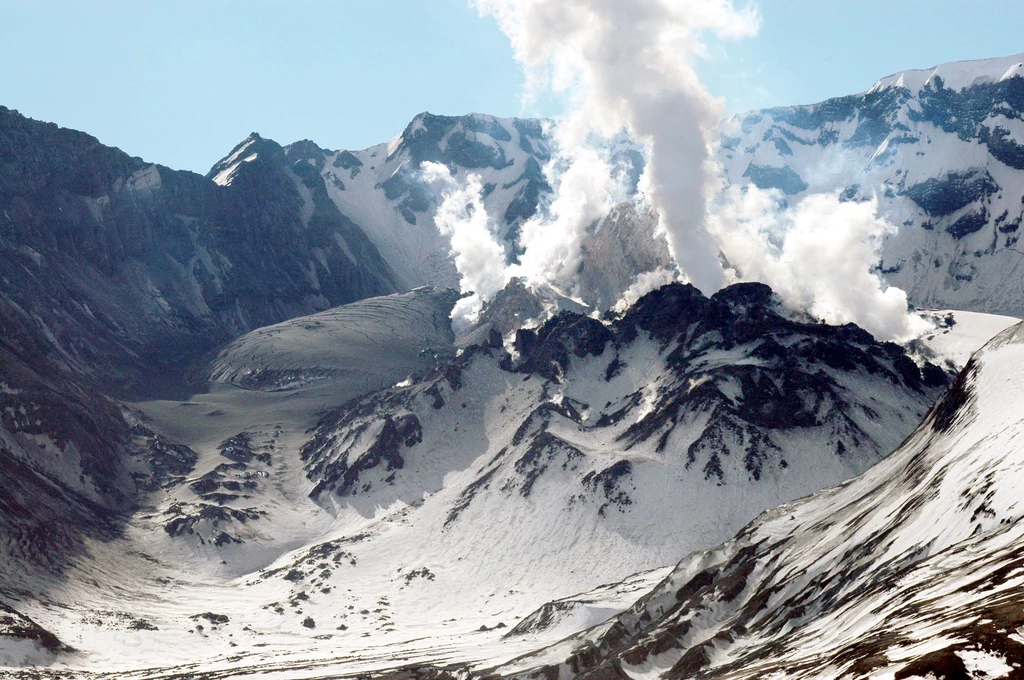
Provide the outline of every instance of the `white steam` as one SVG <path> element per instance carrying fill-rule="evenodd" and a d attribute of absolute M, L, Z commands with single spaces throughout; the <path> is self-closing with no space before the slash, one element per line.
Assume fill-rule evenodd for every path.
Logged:
<path fill-rule="evenodd" d="M 623 293 L 621 297 L 612 308 L 613 311 L 620 313 L 624 312 L 646 294 L 677 280 L 678 272 L 661 267 L 652 271 L 644 272 L 637 275 L 632 285 Z"/>
<path fill-rule="evenodd" d="M 604 143 L 623 131 L 646 148 L 646 165 L 638 188 L 656 214 L 678 272 L 663 269 L 638 276 L 616 306 L 628 305 L 650 290 L 681 275 L 708 296 L 736 279 L 761 281 L 773 287 L 786 304 L 833 323 L 856 322 L 881 339 L 903 339 L 922 331 L 919 317 L 908 315 L 906 293 L 886 285 L 875 272 L 882 241 L 894 228 L 876 216 L 876 202 L 842 203 L 834 194 L 817 194 L 833 179 L 856 171 L 840 157 L 814 174 L 811 196 L 783 211 L 777 195 L 752 187 L 722 191 L 710 148 L 718 137 L 722 108 L 697 79 L 693 63 L 704 54 L 701 36 L 744 37 L 757 32 L 758 15 L 750 6 L 737 11 L 732 0 L 472 0 L 482 15 L 494 16 L 509 39 L 534 91 L 544 87 L 567 98 L 575 108 L 554 128 L 554 158 L 545 170 L 554 195 L 520 230 L 521 263 L 508 267 L 482 205 L 480 178 L 470 175 L 459 189 L 442 165 L 427 169 L 446 189 L 436 220 L 442 232 L 450 235 L 463 291 L 475 293 L 462 301 L 453 318 L 472 322 L 482 306 L 512 276 L 524 276 L 531 284 L 546 284 L 567 295 L 578 295 L 583 239 L 589 228 L 625 197 L 623 178 L 616 177 Z"/>
<path fill-rule="evenodd" d="M 480 12 L 494 16 L 510 39 L 518 60 L 525 66 L 532 88 L 548 86 L 557 94 L 569 95 L 578 108 L 559 125 L 559 146 L 577 171 L 601 194 L 608 188 L 595 180 L 601 170 L 599 163 L 582 170 L 578 165 L 594 163 L 595 158 L 584 151 L 593 133 L 609 137 L 625 129 L 648 148 L 647 164 L 640 187 L 657 212 L 672 255 L 691 282 L 708 295 L 725 284 L 725 275 L 718 259 L 718 247 L 705 228 L 710 134 L 720 120 L 721 108 L 699 81 L 692 62 L 703 53 L 701 35 L 709 32 L 729 38 L 751 35 L 757 31 L 757 15 L 750 9 L 736 11 L 731 0 L 475 0 Z M 562 261 L 569 267 L 591 213 L 580 209 L 573 219 L 563 220 L 557 233 L 568 235 L 571 246 Z M 570 204 L 601 205 L 605 197 L 588 193 L 584 199 L 578 192 Z M 532 239 L 523 241 L 528 253 L 535 243 Z M 534 233 L 546 232 L 538 226 Z"/>
<path fill-rule="evenodd" d="M 918 316 L 908 314 L 907 296 L 901 289 L 886 286 L 873 269 L 879 261 L 882 242 L 896 228 L 876 216 L 877 202 L 841 202 L 836 194 L 817 194 L 809 196 L 788 210 L 780 210 L 781 195 L 774 191 L 763 191 L 752 185 L 741 189 L 732 186 L 722 197 L 721 206 L 710 218 L 710 227 L 720 242 L 722 251 L 742 279 L 765 282 L 792 308 L 803 310 L 832 324 L 855 322 L 881 340 L 910 339 L 928 327 Z"/>
<path fill-rule="evenodd" d="M 520 230 L 520 245 L 524 248 L 519 264 L 510 270 L 513 275 L 526 277 L 530 282 L 548 284 L 570 295 L 577 294 L 573 289 L 581 259 L 581 245 L 588 226 L 606 216 L 615 204 L 625 199 L 626 193 L 604 153 L 591 147 L 577 145 L 567 139 L 561 127 L 555 131 L 555 155 L 546 171 L 554 190 L 554 195 L 549 205 L 524 223 Z"/>
<path fill-rule="evenodd" d="M 460 289 L 466 296 L 459 300 L 452 313 L 453 328 L 458 333 L 476 321 L 483 303 L 504 287 L 508 279 L 505 250 L 495 237 L 483 203 L 483 187 L 479 175 L 468 174 L 463 183 L 457 182 L 445 165 L 425 161 L 420 167 L 426 182 L 440 188 L 442 199 L 436 212 L 435 223 L 441 233 L 450 238 L 452 254 L 456 268 L 460 275 Z"/>

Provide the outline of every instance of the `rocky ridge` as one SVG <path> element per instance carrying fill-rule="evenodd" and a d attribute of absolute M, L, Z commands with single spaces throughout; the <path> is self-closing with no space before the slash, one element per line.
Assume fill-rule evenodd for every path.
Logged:
<path fill-rule="evenodd" d="M 948 308 L 1017 315 L 1024 311 L 1024 295 L 1021 252 L 1017 245 L 1024 212 L 1024 69 L 1024 54 L 1003 58 L 945 64 L 929 69 L 902 72 L 882 79 L 866 92 L 805 106 L 781 107 L 751 112 L 734 118 L 722 139 L 720 156 L 729 182 L 776 191 L 782 203 L 791 205 L 814 193 L 833 193 L 845 201 L 878 200 L 878 213 L 898 229 L 884 243 L 878 271 L 891 284 L 906 290 L 912 303 L 922 308 Z"/>
<path fill-rule="evenodd" d="M 641 672 L 667 678 L 758 677 L 783 672 L 792 677 L 1017 677 L 1024 662 L 1024 642 L 1018 634 L 1022 621 L 1017 601 L 1022 588 L 1019 551 L 1020 511 L 1015 490 L 1020 466 L 1013 441 L 1022 426 L 1014 382 L 1005 376 L 1018 374 L 1024 354 L 1019 325 L 1001 333 L 973 358 L 914 434 L 895 453 L 858 478 L 765 513 L 720 547 L 691 555 L 678 564 L 674 572 L 622 614 L 535 657 L 524 657 L 486 676 L 547 677 L 560 671 L 582 678 L 623 678 Z M 554 656 L 564 658 L 559 664 L 530 667 Z"/>

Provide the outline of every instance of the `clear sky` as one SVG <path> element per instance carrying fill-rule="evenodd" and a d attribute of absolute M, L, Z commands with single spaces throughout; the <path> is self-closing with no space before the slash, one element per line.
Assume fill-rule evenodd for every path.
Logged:
<path fill-rule="evenodd" d="M 548 114 L 553 111 L 524 107 L 521 100 L 522 78 L 506 39 L 491 19 L 481 19 L 466 0 L 0 0 L 0 103 L 35 118 L 83 130 L 146 160 L 203 173 L 252 130 L 283 143 L 309 138 L 326 148 L 362 148 L 395 136 L 418 111 L 457 115 L 474 111 L 506 116 Z M 1024 1 L 1006 0 L 760 0 L 761 30 L 756 38 L 713 46 L 700 69 L 706 85 L 734 111 L 773 105 L 809 103 L 867 89 L 878 78 L 898 70 L 925 67 L 946 61 L 1024 53 Z"/>

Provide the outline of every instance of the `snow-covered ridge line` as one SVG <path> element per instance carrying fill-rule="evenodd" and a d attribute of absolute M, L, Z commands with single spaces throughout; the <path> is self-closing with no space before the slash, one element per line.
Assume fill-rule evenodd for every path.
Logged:
<path fill-rule="evenodd" d="M 1024 111 L 1024 54 L 997 59 L 945 64 L 929 70 L 903 72 L 882 80 L 868 92 L 835 98 L 813 105 L 770 108 L 748 113 L 730 120 L 719 157 L 729 182 L 736 186 L 754 185 L 762 190 L 778 192 L 791 207 L 820 194 L 838 195 L 840 202 L 869 202 L 893 229 L 883 240 L 877 270 L 887 283 L 907 292 L 910 303 L 919 308 L 945 308 L 1019 316 L 1024 315 L 1024 264 L 1018 244 L 1024 219 Z M 943 87 L 924 87 L 942 78 Z"/>
<path fill-rule="evenodd" d="M 929 84 L 936 85 L 936 79 L 941 79 L 945 89 L 960 90 L 976 85 L 1001 81 L 1016 76 L 1024 75 L 1024 52 L 1006 57 L 950 62 L 927 68 L 901 71 L 878 80 L 866 93 L 874 93 L 890 87 L 905 88 L 915 93 Z"/>

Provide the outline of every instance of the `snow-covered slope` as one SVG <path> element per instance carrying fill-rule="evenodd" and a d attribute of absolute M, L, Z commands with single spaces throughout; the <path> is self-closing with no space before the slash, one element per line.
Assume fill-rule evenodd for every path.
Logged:
<path fill-rule="evenodd" d="M 945 63 L 931 68 L 902 71 L 879 80 L 870 91 L 874 91 L 895 87 L 917 92 L 930 85 L 937 85 L 937 80 L 942 79 L 944 87 L 954 90 L 962 90 L 969 87 L 1001 82 L 1024 74 L 1024 53 L 1005 57 Z"/>
<path fill-rule="evenodd" d="M 934 365 L 921 370 L 897 346 L 878 344 L 863 330 L 788 320 L 767 288 L 754 283 L 731 287 L 710 299 L 679 283 L 649 294 L 622 315 L 604 320 L 564 312 L 536 329 L 517 332 L 507 351 L 500 332 L 421 373 L 417 348 L 433 344 L 434 315 L 420 313 L 425 304 L 443 317 L 454 299 L 430 290 L 370 300 L 243 337 L 222 354 L 213 373 L 237 380 L 242 374 L 230 367 L 247 355 L 276 372 L 245 390 L 227 383 L 185 402 L 143 402 L 130 415 L 138 437 L 167 450 L 193 452 L 191 469 L 164 478 L 121 536 L 97 541 L 57 579 L 9 574 L 3 601 L 76 652 L 50 657 L 76 671 L 105 670 L 122 677 L 264 673 L 286 677 L 392 668 L 405 662 L 499 664 L 615 614 L 666 573 L 662 569 L 617 582 L 723 540 L 765 508 L 854 475 L 877 461 L 914 427 L 947 379 Z M 409 357 L 409 379 L 362 397 L 358 370 L 343 370 L 344 350 L 330 341 L 347 323 L 350 334 L 389 324 L 409 347 L 396 355 L 387 339 L 376 350 L 361 346 L 347 361 L 353 366 Z M 322 380 L 281 379 L 301 372 L 299 363 L 336 369 Z M 262 360 L 268 346 L 295 342 L 298 351 L 272 353 L 282 364 Z M 323 355 L 309 336 L 323 330 Z"/>
<path fill-rule="evenodd" d="M 914 434 L 895 453 L 855 480 L 767 512 L 722 546 L 686 557 L 670 575 L 625 613 L 537 655 L 520 658 L 496 673 L 552 678 L 558 671 L 584 678 L 780 677 L 807 678 L 944 678 L 1019 677 L 1024 663 L 1024 613 L 1019 604 L 1024 594 L 1022 468 L 1019 440 L 1024 431 L 1024 382 L 1024 328 L 1017 324 L 996 337 L 978 352 Z"/>
<path fill-rule="evenodd" d="M 879 210 L 899 231 L 886 240 L 879 269 L 891 284 L 905 289 L 917 307 L 946 308 L 1014 315 L 1024 315 L 1024 256 L 1017 243 L 1024 214 L 1024 54 L 1005 58 L 953 63 L 919 71 L 907 71 L 882 79 L 866 92 L 807 106 L 783 107 L 747 113 L 729 122 L 719 156 L 730 182 L 780 190 L 790 205 L 813 193 L 836 192 L 843 200 L 860 201 L 878 196 Z"/>
<path fill-rule="evenodd" d="M 890 283 L 906 290 L 915 306 L 1024 316 L 1024 260 L 1016 244 L 1024 214 L 1024 55 L 946 64 L 929 69 L 903 72 L 881 79 L 868 91 L 811 105 L 753 111 L 725 122 L 719 156 L 727 181 L 779 190 L 790 205 L 814 193 L 834 193 L 851 202 L 879 198 L 879 210 L 899 231 L 885 242 L 879 270 Z M 443 164 L 459 182 L 471 173 L 479 175 L 492 228 L 511 262 L 522 252 L 518 237 L 522 222 L 543 209 L 551 188 L 544 171 L 553 154 L 550 124 L 539 120 L 499 118 L 480 114 L 452 117 L 423 113 L 392 140 L 364 150 L 325 150 L 306 140 L 284 148 L 294 171 L 329 197 L 339 212 L 369 237 L 405 289 L 427 284 L 454 287 L 458 282 L 448 240 L 433 223 L 440 189 L 427 183 L 421 168 L 426 162 Z M 576 293 L 585 303 L 604 310 L 611 306 L 638 275 L 670 264 L 664 239 L 656 236 L 656 217 L 647 209 L 629 200 L 590 228 L 582 246 L 584 255 Z M 246 140 L 207 175 L 221 185 L 232 186 L 248 164 L 260 163 L 259 137 Z M 610 146 L 613 163 L 635 184 L 644 163 L 640 149 L 619 138 Z"/>
<path fill-rule="evenodd" d="M 1024 55 L 950 64 L 885 77 L 866 92 L 806 106 L 784 107 L 752 112 L 726 122 L 719 157 L 728 181 L 779 190 L 790 205 L 815 192 L 837 193 L 845 200 L 879 199 L 879 210 L 899 231 L 886 241 L 879 269 L 889 282 L 906 290 L 915 306 L 1024 315 L 1024 261 L 1016 244 L 1024 214 Z M 368 235 L 406 287 L 427 284 L 454 286 L 457 280 L 447 241 L 433 224 L 437 188 L 426 185 L 420 169 L 423 162 L 442 163 L 461 181 L 469 173 L 479 174 L 484 188 L 484 203 L 511 260 L 519 253 L 518 226 L 542 207 L 550 187 L 543 171 L 552 154 L 549 127 L 537 120 L 497 118 L 478 114 L 456 117 L 420 114 L 393 140 L 362 151 L 325 151 L 306 141 L 288 147 L 289 156 L 316 167 L 336 207 Z M 587 304 L 606 310 L 639 274 L 670 263 L 662 238 L 654 238 L 656 218 L 630 201 L 591 229 L 583 244 L 584 257 L 578 293 Z M 619 141 L 612 156 L 624 173 L 635 180 L 644 164 L 639 150 Z M 248 157 L 239 151 L 213 170 L 226 179 Z"/>
<path fill-rule="evenodd" d="M 510 256 L 515 252 L 516 226 L 535 212 L 539 195 L 548 189 L 541 167 L 549 160 L 550 154 L 541 121 L 498 118 L 477 113 L 459 117 L 440 116 L 424 113 L 417 116 L 404 131 L 390 141 L 362 150 L 326 151 L 307 141 L 287 146 L 290 155 L 319 169 L 331 198 L 342 213 L 360 225 L 407 288 L 430 284 L 457 287 L 459 279 L 449 255 L 450 244 L 434 225 L 433 216 L 439 197 L 423 178 L 421 164 L 427 162 L 444 164 L 460 180 L 470 173 L 481 175 L 485 188 L 484 206 L 496 219 L 497 237 L 507 242 Z"/>
<path fill-rule="evenodd" d="M 510 357 L 496 335 L 491 345 L 468 347 L 457 360 L 416 383 L 364 397 L 325 416 L 302 452 L 315 500 L 341 517 L 399 501 L 424 503 L 407 533 L 394 527 L 372 542 L 382 545 L 436 545 L 448 559 L 473 565 L 471 579 L 440 560 L 431 567 L 440 583 L 457 578 L 467 597 L 478 579 L 482 594 L 496 582 L 536 594 L 564 578 L 567 587 L 592 587 L 621 573 L 659 566 L 667 558 L 726 534 L 780 497 L 820 487 L 865 468 L 900 442 L 946 380 L 933 365 L 924 377 L 896 346 L 877 345 L 864 331 L 790 322 L 777 315 L 769 289 L 756 284 L 731 287 L 710 301 L 688 286 L 669 286 L 651 294 L 612 324 L 565 312 L 534 331 L 519 331 Z M 518 531 L 512 536 L 479 531 L 502 516 L 515 517 Z M 374 553 L 395 554 L 398 548 L 379 547 Z M 554 516 L 560 517 L 558 530 L 549 527 Z"/>
<path fill-rule="evenodd" d="M 318 535 L 317 517 L 330 518 L 293 487 L 290 462 L 320 413 L 363 393 L 413 376 L 455 352 L 447 319 L 456 297 L 451 291 L 422 289 L 406 294 L 375 298 L 253 332 L 228 345 L 215 362 L 215 376 L 224 379 L 190 401 L 149 401 L 124 410 L 130 455 L 121 461 L 143 493 L 140 510 L 131 516 L 113 511 L 75 489 L 60 484 L 20 460 L 18 445 L 29 441 L 1 438 L 4 482 L 0 502 L 0 600 L 28 598 L 31 607 L 57 605 L 58 617 L 99 627 L 114 608 L 121 625 L 141 625 L 132 602 L 139 598 L 161 603 L 173 598 L 172 578 L 203 583 L 210 570 L 218 577 L 250 571 Z M 28 660 L 46 660 L 49 650 L 68 652 L 66 644 L 51 644 L 50 633 L 36 624 L 26 625 L 15 611 L 11 619 L 13 646 Z M 30 442 L 46 454 L 54 445 L 39 434 Z M 238 370 L 244 354 L 249 371 Z M 47 643 L 40 650 L 33 640 Z M 70 646 L 81 646 L 80 636 Z"/>
<path fill-rule="evenodd" d="M 911 341 L 907 345 L 912 354 L 959 373 L 974 353 L 1003 330 L 1020 322 L 1019 318 L 999 315 L 952 310 L 921 311 L 921 316 L 931 324 L 932 328 L 922 336 Z"/>
<path fill-rule="evenodd" d="M 374 391 L 429 368 L 440 359 L 450 358 L 454 353 L 454 339 L 448 315 L 458 298 L 458 292 L 424 287 L 405 294 L 365 300 L 259 329 L 235 340 L 220 352 L 210 368 L 210 379 L 214 382 L 261 390 L 287 390 L 319 381 L 343 380 L 360 384 L 363 392 Z"/>
<path fill-rule="evenodd" d="M 89 539 L 118 534 L 122 521 L 154 478 L 145 459 L 154 453 L 150 441 L 142 451 L 133 446 L 133 433 L 111 396 L 126 399 L 187 394 L 186 367 L 217 346 L 251 329 L 398 289 L 393 275 L 368 238 L 343 215 L 300 167 L 294 169 L 280 146 L 254 135 L 239 149 L 245 164 L 232 169 L 231 182 L 223 186 L 201 176 L 148 163 L 106 146 L 88 134 L 29 119 L 0 105 L 0 463 L 4 488 L 0 498 L 0 534 L 18 538 L 0 545 L 0 562 L 10 571 L 22 563 L 54 569 L 82 552 Z M 187 454 L 173 468 L 187 464 Z"/>

